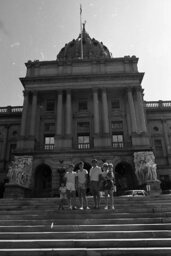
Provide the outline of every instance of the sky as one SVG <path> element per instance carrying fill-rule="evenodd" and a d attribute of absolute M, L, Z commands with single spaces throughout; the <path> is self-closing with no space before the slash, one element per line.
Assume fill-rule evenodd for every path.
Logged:
<path fill-rule="evenodd" d="M 144 100 L 148 101 L 171 100 L 171 0 L 28 0 L 0 0 L 0 106 L 19 106 L 23 104 L 23 87 L 19 79 L 21 77 L 25 77 L 26 73 L 25 63 L 29 60 L 33 61 L 37 59 L 41 61 L 48 60 L 55 60 L 56 56 L 64 45 L 73 39 L 78 37 L 80 30 L 80 4 L 82 4 L 82 20 L 86 22 L 86 30 L 92 39 L 93 37 L 107 46 L 113 57 L 123 57 L 126 55 L 135 55 L 139 58 L 138 67 L 139 72 L 146 72 L 142 82 L 142 86 L 144 90 Z"/>

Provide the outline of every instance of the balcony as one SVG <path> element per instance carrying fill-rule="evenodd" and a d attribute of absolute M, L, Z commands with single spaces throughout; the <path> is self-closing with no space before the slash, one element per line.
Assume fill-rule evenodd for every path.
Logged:
<path fill-rule="evenodd" d="M 157 110 L 161 109 L 159 110 L 163 109 L 161 110 L 171 109 L 171 101 L 148 101 L 150 102 L 145 101 L 144 104 L 144 105 L 147 111 L 148 110 Z"/>
<path fill-rule="evenodd" d="M 79 143 L 78 144 L 77 143 L 78 149 L 82 150 L 83 149 L 90 149 L 90 143 Z"/>
<path fill-rule="evenodd" d="M 11 107 L 13 106 L 8 106 L 6 107 L 0 107 L 0 115 L 5 114 L 15 114 L 22 113 L 23 107 L 21 106 L 17 106 Z"/>
<path fill-rule="evenodd" d="M 54 151 L 55 147 L 55 145 L 53 144 L 46 144 L 36 143 L 35 148 L 36 151 Z"/>

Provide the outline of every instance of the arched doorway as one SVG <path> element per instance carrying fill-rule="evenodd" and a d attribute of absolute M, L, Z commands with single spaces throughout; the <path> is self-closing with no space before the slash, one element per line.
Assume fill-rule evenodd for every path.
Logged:
<path fill-rule="evenodd" d="M 129 163 L 125 162 L 121 162 L 117 164 L 115 168 L 115 173 L 116 181 L 117 191 L 118 193 L 123 191 L 125 190 L 129 190 L 136 189 L 138 184 L 137 181 L 137 179 L 134 171 L 132 167 Z"/>
<path fill-rule="evenodd" d="M 51 169 L 48 165 L 44 164 L 42 164 L 38 166 L 35 171 L 35 177 L 34 196 L 37 197 L 49 197 L 51 196 L 52 182 L 52 173 Z"/>

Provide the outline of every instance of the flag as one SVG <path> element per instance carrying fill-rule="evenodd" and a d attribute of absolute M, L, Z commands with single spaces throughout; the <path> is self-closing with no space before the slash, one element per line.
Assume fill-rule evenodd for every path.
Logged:
<path fill-rule="evenodd" d="M 82 13 L 82 5 L 80 3 L 80 16 Z"/>

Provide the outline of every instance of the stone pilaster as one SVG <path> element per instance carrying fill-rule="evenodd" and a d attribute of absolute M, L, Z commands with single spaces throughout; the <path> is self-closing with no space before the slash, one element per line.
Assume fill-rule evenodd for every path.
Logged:
<path fill-rule="evenodd" d="M 138 112 L 140 123 L 140 131 L 146 133 L 147 131 L 146 121 L 144 109 L 144 105 L 142 95 L 142 89 L 139 87 L 136 91 L 137 102 Z"/>
<path fill-rule="evenodd" d="M 133 99 L 132 90 L 130 89 L 129 88 L 127 92 L 128 94 L 128 101 L 130 110 L 130 114 L 131 122 L 132 132 L 135 132 L 133 133 L 137 132 L 137 125 L 136 116 L 134 103 Z"/>
<path fill-rule="evenodd" d="M 57 97 L 57 110 L 56 114 L 57 113 L 56 120 L 57 124 L 56 122 L 56 136 L 58 136 L 62 135 L 62 124 L 63 108 L 63 96 L 62 91 L 59 91 Z"/>
<path fill-rule="evenodd" d="M 108 108 L 107 95 L 106 90 L 104 87 L 102 90 L 102 108 L 103 114 L 102 112 L 103 116 L 103 130 L 105 134 L 108 134 L 109 132 L 109 121 Z"/>
<path fill-rule="evenodd" d="M 23 110 L 22 113 L 21 128 L 21 133 L 20 133 L 22 137 L 26 136 L 26 132 L 27 118 L 28 109 L 29 95 L 27 91 L 25 91 L 23 92 L 24 96 Z"/>
<path fill-rule="evenodd" d="M 30 135 L 34 137 L 35 135 L 35 128 L 36 122 L 37 106 L 37 92 L 33 92 L 32 104 L 31 113 L 31 120 L 30 131 Z"/>
<path fill-rule="evenodd" d="M 66 135 L 71 135 L 72 133 L 72 112 L 71 97 L 71 91 L 69 90 L 67 90 L 66 99 Z"/>
<path fill-rule="evenodd" d="M 98 92 L 96 87 L 93 91 L 93 101 L 94 117 L 94 134 L 97 135 L 98 135 L 100 131 L 99 122 L 99 105 Z"/>

